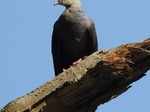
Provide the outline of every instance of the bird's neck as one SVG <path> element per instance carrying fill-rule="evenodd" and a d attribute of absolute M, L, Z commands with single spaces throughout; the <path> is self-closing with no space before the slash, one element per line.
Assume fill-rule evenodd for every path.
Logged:
<path fill-rule="evenodd" d="M 77 18 L 76 19 L 82 15 L 80 14 L 85 14 L 82 12 L 84 12 L 82 8 L 81 4 L 74 4 L 70 6 L 71 7 L 66 8 L 62 15 L 65 17 L 67 18 L 65 19 L 71 20 L 76 20 L 74 19 L 72 18 Z M 72 19 L 70 19 L 71 17 Z M 68 18 L 69 18 L 69 19 L 68 19 Z"/>

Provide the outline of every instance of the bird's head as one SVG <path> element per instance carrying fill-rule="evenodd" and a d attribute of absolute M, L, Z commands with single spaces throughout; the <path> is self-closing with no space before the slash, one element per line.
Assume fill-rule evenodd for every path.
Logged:
<path fill-rule="evenodd" d="M 61 5 L 67 7 L 71 7 L 73 5 L 80 5 L 80 0 L 55 0 L 54 6 L 55 5 Z"/>

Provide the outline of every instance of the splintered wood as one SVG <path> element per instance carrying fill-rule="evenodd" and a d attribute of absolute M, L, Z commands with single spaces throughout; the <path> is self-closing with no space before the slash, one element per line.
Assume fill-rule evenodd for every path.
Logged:
<path fill-rule="evenodd" d="M 120 95 L 129 89 L 131 83 L 139 79 L 144 76 L 146 72 L 150 69 L 150 38 L 142 42 L 133 43 L 120 46 L 116 48 L 105 51 L 96 52 L 82 60 L 77 64 L 72 66 L 56 77 L 55 79 L 44 84 L 30 93 L 29 93 L 24 96 L 20 97 L 6 105 L 1 111 L 4 112 L 94 112 L 98 105 L 102 104 Z"/>

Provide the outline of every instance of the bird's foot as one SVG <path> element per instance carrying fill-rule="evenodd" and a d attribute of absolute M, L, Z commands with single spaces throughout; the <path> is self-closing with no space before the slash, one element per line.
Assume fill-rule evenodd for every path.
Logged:
<path fill-rule="evenodd" d="M 78 64 L 79 63 L 88 56 L 84 56 L 84 57 L 77 60 L 78 61 L 73 62 L 73 66 Z"/>
<path fill-rule="evenodd" d="M 67 70 L 63 68 L 63 72 L 65 72 Z"/>
<path fill-rule="evenodd" d="M 77 63 L 81 63 L 79 62 L 83 59 L 81 58 L 77 60 L 78 61 L 73 62 L 73 66 L 79 64 Z"/>

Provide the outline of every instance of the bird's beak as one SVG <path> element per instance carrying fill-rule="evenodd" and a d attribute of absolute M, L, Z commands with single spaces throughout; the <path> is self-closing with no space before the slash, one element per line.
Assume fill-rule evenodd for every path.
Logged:
<path fill-rule="evenodd" d="M 59 5 L 59 4 L 58 0 L 54 0 L 54 5 L 53 3 L 54 6 Z"/>

